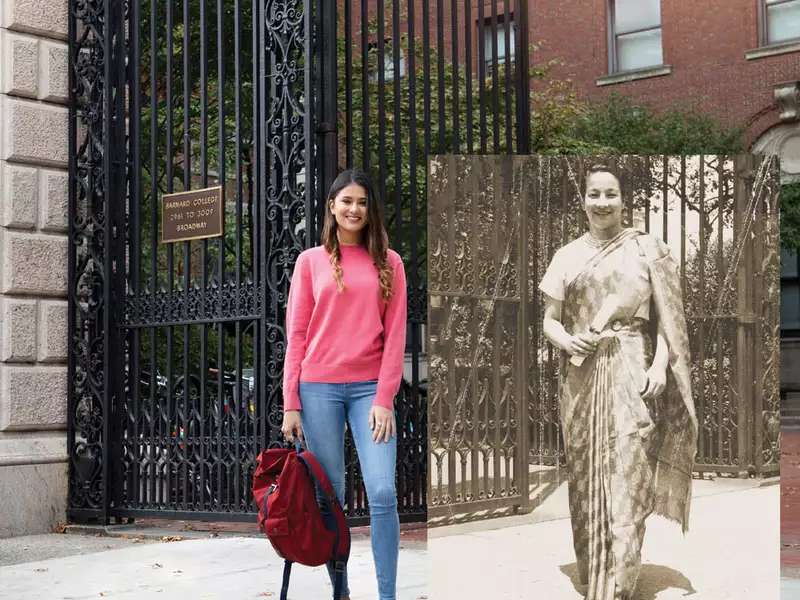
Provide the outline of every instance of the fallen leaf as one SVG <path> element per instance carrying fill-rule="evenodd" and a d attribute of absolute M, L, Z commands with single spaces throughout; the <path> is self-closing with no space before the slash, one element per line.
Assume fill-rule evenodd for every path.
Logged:
<path fill-rule="evenodd" d="M 175 535 L 172 535 L 168 536 L 162 536 L 161 541 L 165 542 L 182 541 L 184 538 L 181 536 Z"/>
<path fill-rule="evenodd" d="M 158 563 L 154 563 L 153 566 L 153 568 L 162 568 L 163 566 L 162 564 Z"/>

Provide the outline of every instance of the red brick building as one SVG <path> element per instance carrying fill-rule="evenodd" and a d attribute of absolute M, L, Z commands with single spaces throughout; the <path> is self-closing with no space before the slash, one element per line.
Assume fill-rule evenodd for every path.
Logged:
<path fill-rule="evenodd" d="M 418 43 L 440 48 L 449 63 L 455 53 L 460 68 L 471 62 L 473 75 L 478 75 L 480 60 L 486 62 L 485 76 L 491 71 L 493 34 L 496 27 L 498 62 L 504 63 L 507 41 L 513 58 L 523 3 L 527 1 L 528 40 L 540 47 L 530 59 L 535 66 L 557 58 L 562 64 L 551 71 L 554 78 L 572 80 L 581 98 L 594 100 L 616 92 L 657 108 L 696 108 L 727 124 L 746 128 L 746 143 L 758 150 L 770 149 L 784 155 L 787 176 L 800 178 L 800 134 L 798 130 L 800 83 L 800 0 L 561 0 L 399 0 L 399 27 L 404 37 L 408 32 L 409 3 L 414 5 L 414 37 Z M 362 9 L 366 10 L 372 29 L 382 13 L 387 73 L 392 70 L 393 5 L 385 0 L 339 0 L 340 18 L 350 5 L 354 55 L 359 53 Z M 373 49 L 377 37 L 370 34 L 370 45 Z M 405 75 L 405 64 L 401 65 L 401 76 Z"/>
<path fill-rule="evenodd" d="M 613 92 L 629 96 L 657 108 L 690 107 L 699 109 L 730 125 L 746 127 L 747 144 L 769 145 L 772 129 L 791 122 L 796 138 L 776 140 L 779 147 L 788 145 L 790 157 L 800 163 L 800 132 L 797 125 L 797 100 L 800 75 L 800 0 L 707 0 L 703 2 L 675 0 L 540 0 L 530 3 L 530 39 L 541 44 L 541 50 L 533 57 L 536 64 L 557 57 L 564 64 L 554 72 L 558 78 L 571 78 L 583 98 L 598 98 Z M 791 163 L 789 173 L 800 176 L 800 164 Z"/>

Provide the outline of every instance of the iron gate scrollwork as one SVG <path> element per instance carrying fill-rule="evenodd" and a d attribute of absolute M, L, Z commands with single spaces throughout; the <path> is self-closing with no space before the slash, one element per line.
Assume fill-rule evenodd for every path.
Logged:
<path fill-rule="evenodd" d="M 309 0 L 172 0 L 168 1 L 72 0 L 69 4 L 71 105 L 70 109 L 69 404 L 68 408 L 69 518 L 76 521 L 145 516 L 253 520 L 249 481 L 258 449 L 280 443 L 282 361 L 285 350 L 284 313 L 292 267 L 298 254 L 318 239 L 320 201 L 336 170 L 335 8 Z M 159 244 L 159 204 L 164 193 L 222 186 L 226 219 L 222 238 Z M 420 429 L 418 382 L 405 383 L 398 397 L 400 506 L 403 519 L 424 519 L 424 446 L 424 421 Z M 352 522 L 364 522 L 365 509 L 357 469 L 350 465 L 348 509 Z"/>

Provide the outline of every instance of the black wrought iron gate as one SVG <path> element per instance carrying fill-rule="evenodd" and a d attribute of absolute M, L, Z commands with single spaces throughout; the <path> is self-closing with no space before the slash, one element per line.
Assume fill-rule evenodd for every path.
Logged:
<path fill-rule="evenodd" d="M 336 8 L 333 2 L 306 0 L 70 0 L 70 144 L 69 369 L 68 444 L 70 456 L 69 518 L 75 522 L 146 516 L 240 520 L 254 519 L 248 485 L 258 449 L 280 443 L 282 358 L 285 350 L 283 315 L 292 267 L 298 252 L 318 239 L 320 199 L 338 169 L 337 134 Z M 411 343 L 413 375 L 404 383 L 397 402 L 399 426 L 398 492 L 402 520 L 425 520 L 425 408 L 419 384 L 420 327 L 425 297 L 412 277 Z M 222 186 L 225 220 L 223 237 L 166 244 L 160 243 L 161 200 L 165 193 Z M 348 511 L 354 523 L 366 519 L 365 500 L 352 450 L 348 476 Z"/>

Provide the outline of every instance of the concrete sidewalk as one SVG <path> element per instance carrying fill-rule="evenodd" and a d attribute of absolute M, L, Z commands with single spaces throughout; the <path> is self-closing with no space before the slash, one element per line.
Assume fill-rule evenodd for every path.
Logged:
<path fill-rule="evenodd" d="M 0 598 L 11 600 L 77 600 L 107 598 L 118 600 L 183 599 L 202 600 L 279 599 L 283 564 L 265 537 L 242 537 L 238 536 L 204 537 L 166 543 L 147 539 L 136 539 L 132 532 L 128 538 L 91 537 L 57 534 L 0 540 L 0 557 L 7 565 L 0 567 Z M 422 535 L 417 534 L 401 540 L 397 598 L 401 600 L 418 600 L 428 598 L 429 563 L 423 529 Z M 352 600 L 374 600 L 377 596 L 374 568 L 369 538 L 359 534 L 353 540 L 349 573 Z M 293 567 L 289 598 L 295 600 L 323 600 L 333 595 L 325 567 L 310 568 L 297 565 Z M 58 556 L 41 560 L 25 561 L 25 557 Z"/>
<path fill-rule="evenodd" d="M 779 486 L 775 483 L 762 487 L 757 480 L 718 479 L 714 481 L 695 481 L 689 533 L 684 537 L 676 525 L 658 517 L 649 519 L 643 550 L 643 565 L 635 600 L 670 600 L 691 596 L 700 600 L 730 600 L 777 599 L 779 592 Z M 431 598 L 435 600 L 477 600 L 492 599 L 515 600 L 581 600 L 583 596 L 576 587 L 577 576 L 564 482 L 537 510 L 528 515 L 429 529 L 429 557 L 432 563 Z"/>

